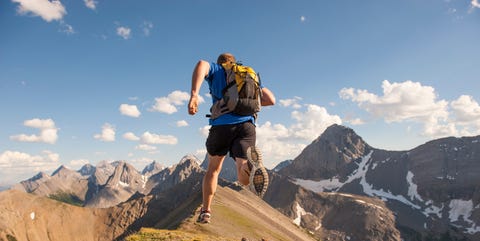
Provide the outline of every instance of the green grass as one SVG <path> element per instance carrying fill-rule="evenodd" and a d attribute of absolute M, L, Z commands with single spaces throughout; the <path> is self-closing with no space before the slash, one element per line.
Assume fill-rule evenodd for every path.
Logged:
<path fill-rule="evenodd" d="M 54 194 L 50 194 L 48 197 L 51 199 L 66 203 L 72 205 L 82 207 L 83 205 L 83 201 L 81 200 L 75 195 L 71 193 L 62 192 L 58 192 Z"/>
<path fill-rule="evenodd" d="M 226 240 L 220 237 L 215 237 L 202 234 L 195 234 L 177 230 L 161 230 L 150 228 L 143 228 L 137 233 L 129 236 L 124 240 L 129 241 L 195 241 L 210 240 L 215 241 Z"/>

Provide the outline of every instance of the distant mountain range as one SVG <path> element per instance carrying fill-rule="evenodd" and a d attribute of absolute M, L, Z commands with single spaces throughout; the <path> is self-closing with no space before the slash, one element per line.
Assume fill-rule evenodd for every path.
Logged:
<path fill-rule="evenodd" d="M 432 141 L 408 151 L 387 151 L 374 148 L 369 145 L 351 129 L 338 125 L 332 125 L 321 136 L 304 149 L 300 155 L 289 165 L 279 170 L 279 174 L 292 178 L 292 182 L 316 193 L 345 193 L 373 197 L 383 200 L 396 217 L 396 225 L 401 232 L 403 240 L 480 240 L 480 137 L 444 138 Z M 307 212 L 316 213 L 306 208 Z"/>
<path fill-rule="evenodd" d="M 51 175 L 41 173 L 14 186 L 13 190 L 0 192 L 0 217 L 6 217 L 0 220 L 0 240 L 14 237 L 18 240 L 47 240 L 33 237 L 46 237 L 50 240 L 71 240 L 76 235 L 85 235 L 79 240 L 120 240 L 143 227 L 181 230 L 201 237 L 206 234 L 226 238 L 218 240 L 239 240 L 244 237 L 256 240 L 266 237 L 270 240 L 379 240 L 480 240 L 480 170 L 480 137 L 446 138 L 432 141 L 408 151 L 387 151 L 371 147 L 351 129 L 338 125 L 332 125 L 293 160 L 285 161 L 271 171 L 269 188 L 262 201 L 234 182 L 236 178 L 234 161 L 229 158 L 225 160 L 221 174 L 220 186 L 214 202 L 213 223 L 205 228 L 199 228 L 194 219 L 201 204 L 201 182 L 208 160 L 201 162 L 194 156 L 185 156 L 176 166 L 165 168 L 154 161 L 140 172 L 123 160 L 111 163 L 103 162 L 96 166 L 86 165 L 76 172 L 61 166 Z M 64 234 L 51 235 L 51 230 L 65 230 Z M 297 228 L 306 229 L 310 234 L 307 238 L 301 235 L 306 233 Z M 52 199 L 76 205 L 80 207 L 63 204 Z M 246 230 L 253 230 L 260 235 L 256 236 Z M 285 228 L 292 224 L 290 234 Z M 51 215 L 56 216 L 52 220 L 46 221 Z M 253 210 L 258 215 L 248 215 Z M 275 235 L 264 230 L 274 230 Z M 236 232 L 234 227 L 244 231 Z"/>

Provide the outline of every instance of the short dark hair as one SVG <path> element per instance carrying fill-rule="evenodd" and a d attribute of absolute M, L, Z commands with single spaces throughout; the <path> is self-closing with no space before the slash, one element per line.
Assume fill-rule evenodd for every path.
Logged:
<path fill-rule="evenodd" d="M 218 64 L 222 64 L 228 62 L 235 63 L 236 61 L 234 56 L 230 53 L 223 53 L 218 56 L 217 61 Z"/>

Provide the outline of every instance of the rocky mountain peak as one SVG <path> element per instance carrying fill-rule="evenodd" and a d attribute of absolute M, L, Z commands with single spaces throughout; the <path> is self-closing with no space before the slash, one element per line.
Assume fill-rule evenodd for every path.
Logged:
<path fill-rule="evenodd" d="M 164 165 L 161 164 L 155 161 L 152 162 L 146 166 L 145 167 L 142 171 L 143 176 L 144 175 L 148 175 L 149 176 L 154 174 L 157 173 L 165 168 Z"/>
<path fill-rule="evenodd" d="M 343 176 L 349 173 L 354 166 L 357 160 L 369 152 L 372 148 L 359 136 L 351 129 L 340 125 L 334 124 L 327 128 L 321 136 L 314 141 L 302 151 L 300 155 L 294 159 L 290 165 L 280 170 L 281 174 L 293 176 L 306 179 L 327 179 L 338 175 Z"/>
<path fill-rule="evenodd" d="M 142 180 L 140 173 L 131 165 L 123 161 L 121 161 L 116 163 L 116 166 L 112 176 L 111 175 L 107 182 L 107 186 L 116 186 L 120 184 L 120 185 L 125 186 L 133 185 L 137 185 L 141 184 L 141 180 Z"/>
<path fill-rule="evenodd" d="M 46 174 L 48 173 L 43 172 L 39 172 L 38 174 L 27 180 L 28 181 L 33 181 L 31 182 L 39 180 L 44 179 L 50 178 L 50 175 Z"/>
<path fill-rule="evenodd" d="M 90 164 L 84 164 L 86 165 L 82 166 L 80 170 L 77 171 L 83 176 L 92 176 L 90 175 L 94 174 L 95 170 L 95 166 L 94 166 Z"/>
<path fill-rule="evenodd" d="M 362 138 L 355 133 L 353 129 L 343 126 L 337 124 L 333 124 L 324 131 L 321 135 L 315 142 L 322 142 L 326 144 L 334 146 L 339 150 L 346 150 L 352 154 L 351 158 L 357 158 L 360 153 L 362 156 L 366 148 L 370 148 L 367 143 L 364 142 Z"/>
<path fill-rule="evenodd" d="M 72 175 L 77 172 L 70 169 L 63 165 L 60 166 L 60 167 L 55 170 L 52 174 L 52 176 L 56 176 L 63 177 L 70 175 Z"/>

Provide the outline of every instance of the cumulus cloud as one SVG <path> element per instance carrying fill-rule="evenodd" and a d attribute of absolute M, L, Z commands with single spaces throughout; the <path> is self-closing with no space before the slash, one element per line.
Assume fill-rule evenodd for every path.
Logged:
<path fill-rule="evenodd" d="M 185 127 L 189 125 L 188 122 L 184 120 L 179 120 L 181 121 L 177 121 L 176 124 L 177 127 Z"/>
<path fill-rule="evenodd" d="M 174 145 L 178 143 L 178 141 L 176 137 L 171 135 L 160 135 L 152 133 L 151 133 L 147 131 L 143 133 L 140 139 L 142 143 L 147 144 L 163 144 Z"/>
<path fill-rule="evenodd" d="M 119 108 L 119 112 L 120 111 L 122 115 L 124 115 L 132 117 L 138 118 L 141 114 L 136 105 L 121 104 Z"/>
<path fill-rule="evenodd" d="M 329 126 L 333 124 L 341 124 L 342 122 L 340 117 L 336 115 L 329 114 L 326 108 L 311 104 L 307 105 L 307 109 L 305 112 L 295 111 L 292 112 L 292 118 L 297 121 L 291 128 L 294 132 L 293 136 L 307 140 L 313 140 Z"/>
<path fill-rule="evenodd" d="M 106 142 L 111 142 L 115 141 L 115 129 L 111 124 L 107 123 L 105 123 L 102 127 L 102 132 L 99 134 L 95 134 L 94 137 L 95 139 L 100 140 Z"/>
<path fill-rule="evenodd" d="M 39 16 L 43 19 L 48 22 L 55 20 L 61 20 L 67 13 L 65 8 L 60 1 L 54 0 L 51 1 L 47 0 L 11 0 L 14 2 L 20 4 L 17 8 L 17 14 L 24 15 L 31 14 L 34 16 Z"/>
<path fill-rule="evenodd" d="M 472 8 L 480 8 L 480 2 L 477 0 L 471 0 L 471 4 Z"/>
<path fill-rule="evenodd" d="M 352 118 L 354 119 L 345 120 L 352 125 L 361 125 L 365 124 L 365 121 L 359 118 Z"/>
<path fill-rule="evenodd" d="M 345 100 L 350 100 L 356 103 L 361 108 L 375 117 L 384 119 L 387 123 L 408 121 L 412 121 L 425 124 L 423 134 L 427 136 L 434 136 L 455 135 L 455 128 L 451 123 L 447 123 L 449 114 L 448 109 L 448 102 L 444 100 L 438 100 L 437 95 L 433 87 L 429 86 L 424 86 L 418 82 L 407 81 L 400 83 L 390 83 L 387 79 L 382 82 L 383 95 L 379 96 L 368 91 L 364 90 L 349 88 L 343 88 L 339 93 L 340 97 Z"/>
<path fill-rule="evenodd" d="M 262 151 L 265 158 L 265 163 L 268 167 L 273 168 L 275 163 L 296 157 L 306 146 L 309 143 L 315 139 L 329 126 L 333 124 L 341 124 L 342 122 L 339 116 L 329 114 L 327 110 L 323 107 L 311 104 L 306 106 L 306 110 L 302 111 L 296 110 L 291 113 L 291 117 L 295 122 L 288 127 L 282 124 L 274 124 L 268 121 L 262 125 L 257 126 L 257 143 Z"/>
<path fill-rule="evenodd" d="M 53 144 L 57 141 L 58 137 L 57 133 L 58 129 L 56 128 L 55 123 L 52 119 L 41 119 L 35 118 L 37 119 L 33 119 L 24 121 L 24 126 L 39 129 L 40 133 L 37 135 L 29 135 L 23 134 L 11 136 L 10 139 L 12 140 L 24 142 L 42 142 L 46 143 Z"/>
<path fill-rule="evenodd" d="M 302 99 L 301 97 L 293 97 L 295 98 L 287 99 L 283 99 L 279 100 L 280 105 L 284 107 L 291 107 L 295 109 L 298 109 L 302 107 L 299 103 Z"/>
<path fill-rule="evenodd" d="M 118 35 L 124 39 L 126 40 L 130 38 L 131 36 L 131 29 L 127 27 L 121 26 L 119 27 L 117 27 L 116 32 L 117 30 L 117 35 Z"/>
<path fill-rule="evenodd" d="M 151 151 L 157 150 L 157 147 L 155 146 L 144 144 L 140 144 L 135 147 L 136 150 Z"/>
<path fill-rule="evenodd" d="M 201 160 L 207 155 L 207 150 L 205 149 L 198 149 L 196 150 L 194 155 Z"/>
<path fill-rule="evenodd" d="M 84 0 L 85 6 L 93 10 L 97 9 L 96 8 L 96 4 L 97 6 L 98 2 L 94 0 Z"/>
<path fill-rule="evenodd" d="M 168 114 L 172 114 L 178 111 L 177 106 L 180 106 L 185 104 L 190 99 L 190 95 L 186 92 L 184 92 L 176 90 L 169 94 L 168 96 L 164 97 L 160 97 L 155 99 L 155 103 L 150 110 L 151 111 L 159 112 Z M 199 104 L 204 102 L 204 101 L 203 97 L 199 96 Z"/>
<path fill-rule="evenodd" d="M 7 150 L 0 154 L 0 174 L 3 182 L 12 183 L 19 182 L 18 178 L 26 179 L 36 174 L 41 171 L 52 171 L 56 169 L 60 165 L 59 160 L 59 154 L 53 152 L 48 150 L 43 151 L 38 155 L 33 155 L 26 153 L 15 151 Z"/>
<path fill-rule="evenodd" d="M 141 139 L 135 135 L 135 134 L 131 132 L 126 132 L 128 133 L 124 133 L 123 138 L 127 140 L 134 141 L 138 141 Z"/>
<path fill-rule="evenodd" d="M 289 159 L 294 157 L 299 154 L 302 149 L 306 146 L 304 142 L 300 141 L 297 139 L 291 139 L 293 132 L 285 126 L 281 124 L 273 124 L 267 121 L 266 123 L 257 127 L 257 144 L 261 150 L 264 157 L 264 161 L 266 166 L 273 169 L 275 163 Z"/>
<path fill-rule="evenodd" d="M 387 80 L 382 82 L 383 96 L 378 96 L 365 90 L 356 90 L 352 88 L 346 89 L 345 88 L 340 91 L 340 97 L 344 99 L 349 99 L 356 103 L 363 109 L 377 117 L 382 117 L 388 122 L 398 122 L 411 119 L 422 120 L 426 120 L 432 117 L 446 119 L 448 115 L 447 107 L 449 102 L 442 100 L 437 100 L 437 96 L 433 87 L 429 86 L 424 86 L 418 82 L 406 81 L 402 83 L 391 83 Z"/>
<path fill-rule="evenodd" d="M 462 127 L 461 135 L 476 135 L 480 134 L 480 106 L 477 101 L 474 100 L 472 96 L 462 95 L 457 99 L 451 102 L 450 104 L 455 121 L 456 124 Z"/>
<path fill-rule="evenodd" d="M 199 130 L 200 134 L 206 138 L 207 136 L 208 138 L 209 131 L 211 126 L 207 125 L 201 128 L 199 128 Z"/>

